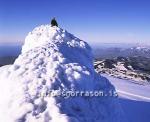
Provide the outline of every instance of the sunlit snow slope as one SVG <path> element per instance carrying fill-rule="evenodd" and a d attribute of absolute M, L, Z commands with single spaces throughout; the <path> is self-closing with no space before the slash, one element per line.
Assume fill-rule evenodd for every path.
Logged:
<path fill-rule="evenodd" d="M 99 75 L 94 71 L 93 62 L 93 56 L 91 52 L 91 49 L 87 43 L 81 40 L 64 30 L 60 28 L 56 27 L 52 27 L 49 25 L 43 25 L 36 28 L 31 32 L 28 35 L 25 40 L 25 43 L 22 49 L 22 52 L 16 60 L 13 65 L 12 65 L 1 72 L 0 81 L 0 121 L 7 122 L 122 122 L 124 121 L 118 101 L 118 99 L 114 97 L 85 97 L 81 96 L 64 98 L 63 96 L 47 96 L 50 90 L 61 90 L 59 91 L 68 90 L 91 91 L 98 90 L 102 90 L 107 93 L 111 90 L 115 90 L 106 78 Z M 41 96 L 41 94 L 45 94 L 45 96 Z"/>

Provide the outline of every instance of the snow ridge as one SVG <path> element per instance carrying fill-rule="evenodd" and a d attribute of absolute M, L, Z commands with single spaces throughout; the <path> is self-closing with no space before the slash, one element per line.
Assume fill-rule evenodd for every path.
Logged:
<path fill-rule="evenodd" d="M 22 52 L 16 60 L 12 66 L 3 72 L 0 78 L 0 82 L 6 82 L 0 87 L 6 95 L 4 98 L 1 92 L 0 96 L 2 99 L 0 102 L 0 120 L 11 122 L 111 122 L 118 122 L 123 121 L 122 116 L 121 109 L 117 100 L 117 98 L 111 97 L 84 97 L 80 96 L 74 97 L 70 97 L 66 98 L 62 96 L 47 96 L 50 90 L 58 90 L 62 91 L 67 90 L 85 91 L 104 90 L 107 94 L 110 90 L 114 91 L 114 87 L 111 85 L 107 79 L 99 75 L 94 71 L 93 62 L 93 57 L 90 46 L 85 42 L 81 40 L 64 30 L 60 28 L 56 27 L 52 27 L 49 25 L 43 25 L 36 28 L 31 32 L 28 35 L 25 40 L 25 44 L 22 48 Z M 40 96 L 42 95 L 47 95 L 45 96 Z"/>

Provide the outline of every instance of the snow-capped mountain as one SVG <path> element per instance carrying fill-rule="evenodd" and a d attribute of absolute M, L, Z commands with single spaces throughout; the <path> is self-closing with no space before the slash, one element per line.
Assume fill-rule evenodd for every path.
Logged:
<path fill-rule="evenodd" d="M 114 88 L 106 78 L 101 76 L 95 72 L 93 64 L 93 57 L 90 46 L 85 42 L 76 37 L 69 33 L 67 31 L 57 27 L 52 27 L 49 25 L 43 25 L 39 27 L 36 27 L 33 31 L 29 33 L 25 40 L 25 43 L 22 49 L 22 52 L 19 56 L 15 61 L 13 65 L 6 67 L 1 68 L 0 74 L 0 116 L 0 120 L 4 122 L 123 122 L 124 120 L 122 112 L 117 98 L 109 95 L 110 91 L 116 92 Z M 92 97 L 82 96 L 68 97 L 61 95 L 62 91 L 85 91 L 89 92 L 94 91 L 103 91 L 106 95 L 102 97 Z M 50 95 L 50 91 L 57 91 L 58 95 L 56 96 Z"/>
<path fill-rule="evenodd" d="M 117 77 L 125 79 L 131 79 L 137 81 L 146 81 L 150 82 L 150 66 L 149 61 L 150 63 L 150 58 L 148 57 L 135 56 L 131 57 L 118 57 L 110 59 L 104 59 L 95 61 L 95 67 L 96 71 L 100 73 L 104 73 Z"/>
<path fill-rule="evenodd" d="M 119 56 L 124 57 L 139 56 L 146 57 L 150 57 L 150 48 L 149 44 L 148 46 L 142 46 L 136 45 L 138 46 L 126 47 L 108 47 L 104 48 L 100 46 L 100 47 L 95 49 L 94 51 L 94 55 L 96 59 L 102 59 L 119 57 Z"/>

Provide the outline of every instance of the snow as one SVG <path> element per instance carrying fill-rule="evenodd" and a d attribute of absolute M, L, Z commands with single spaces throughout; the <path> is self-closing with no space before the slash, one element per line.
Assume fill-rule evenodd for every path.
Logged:
<path fill-rule="evenodd" d="M 66 90 L 83 91 L 88 91 L 103 90 L 106 94 L 110 91 L 115 91 L 114 87 L 110 83 L 106 78 L 101 76 L 95 72 L 93 65 L 93 57 L 90 46 L 85 42 L 81 40 L 73 35 L 62 29 L 57 27 L 52 27 L 49 25 L 43 25 L 36 28 L 26 36 L 25 43 L 22 48 L 22 52 L 16 60 L 12 66 L 6 67 L 1 68 L 0 83 L 0 120 L 4 122 L 120 122 L 124 122 L 125 120 L 119 103 L 117 97 L 92 97 L 78 96 L 74 97 L 52 96 L 48 95 L 51 90 L 55 90 L 62 91 Z"/>
<path fill-rule="evenodd" d="M 116 90 L 119 96 L 119 100 L 121 104 L 123 110 L 125 114 L 126 118 L 129 122 L 149 122 L 150 120 L 149 115 L 150 117 L 150 95 L 149 93 L 150 89 L 150 85 L 143 85 L 135 83 L 134 81 L 128 80 L 119 79 L 114 77 L 103 74 L 103 76 L 107 77 L 116 88 Z"/>
<path fill-rule="evenodd" d="M 127 69 L 125 68 L 123 63 L 119 62 L 117 62 L 116 69 L 122 71 L 127 71 Z"/>
<path fill-rule="evenodd" d="M 115 87 L 117 92 L 118 90 L 119 92 L 119 93 L 124 95 L 124 98 L 128 97 L 131 97 L 132 96 L 131 100 L 132 99 L 140 101 L 143 101 L 150 102 L 150 95 L 149 93 L 150 89 L 150 85 L 146 84 L 148 85 L 142 85 L 139 83 L 138 85 L 138 83 L 131 80 L 127 80 L 115 78 L 111 76 L 109 76 L 105 74 L 102 75 L 106 77 L 107 77 Z M 125 96 L 126 94 L 126 97 Z"/>

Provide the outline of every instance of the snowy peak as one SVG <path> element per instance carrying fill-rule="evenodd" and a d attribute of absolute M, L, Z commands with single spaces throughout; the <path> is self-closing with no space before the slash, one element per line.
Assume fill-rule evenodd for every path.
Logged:
<path fill-rule="evenodd" d="M 34 48 L 36 47 L 43 46 L 45 44 L 49 43 L 53 44 L 65 42 L 69 44 L 68 45 L 70 44 L 70 46 L 75 46 L 73 47 L 77 46 L 82 48 L 86 48 L 86 46 L 88 46 L 85 42 L 81 40 L 69 33 L 67 31 L 55 26 L 51 27 L 51 25 L 43 25 L 39 27 L 36 27 L 33 31 L 28 34 L 25 40 L 25 43 L 22 49 L 22 53 L 29 51 L 29 50 Z"/>
<path fill-rule="evenodd" d="M 27 51 L 33 52 L 35 55 L 36 51 L 35 50 L 41 51 L 43 48 L 51 54 L 45 56 L 52 59 L 52 61 L 56 58 L 52 57 L 51 57 L 56 51 L 59 55 L 60 53 L 64 59 L 69 59 L 79 63 L 84 64 L 94 71 L 93 63 L 93 55 L 92 55 L 90 46 L 87 43 L 71 34 L 67 32 L 67 31 L 55 26 L 51 27 L 51 25 L 43 25 L 39 27 L 37 27 L 31 32 L 26 37 L 24 46 L 22 48 L 22 53 L 30 53 Z M 57 58 L 60 59 L 60 58 L 61 57 Z M 80 61 L 79 59 L 80 57 Z M 38 48 L 40 49 L 37 49 Z"/>
<path fill-rule="evenodd" d="M 28 122 L 92 122 L 104 122 L 108 121 L 115 122 L 120 122 L 122 118 L 122 114 L 120 111 L 120 107 L 116 98 L 112 96 L 110 97 L 108 96 L 110 91 L 115 91 L 114 87 L 110 83 L 106 78 L 99 75 L 95 72 L 93 64 L 93 57 L 90 46 L 85 42 L 81 40 L 64 30 L 60 28 L 56 27 L 52 27 L 49 25 L 43 25 L 36 28 L 31 32 L 28 35 L 25 40 L 25 43 L 22 49 L 22 54 L 18 57 L 13 65 L 5 71 L 3 77 L 0 77 L 0 82 L 3 81 L 5 86 L 0 87 L 0 89 L 4 89 L 7 97 L 3 97 L 3 94 L 0 94 L 0 98 L 4 98 L 0 102 L 0 111 L 0 120 L 8 122 L 21 122 L 19 121 Z M 79 91 L 77 92 L 85 91 L 89 92 L 92 91 L 103 91 L 107 96 L 103 97 L 88 97 L 82 96 L 66 97 L 62 95 L 62 91 L 67 91 Z M 52 90 L 60 92 L 59 96 L 53 96 L 50 94 Z"/>

